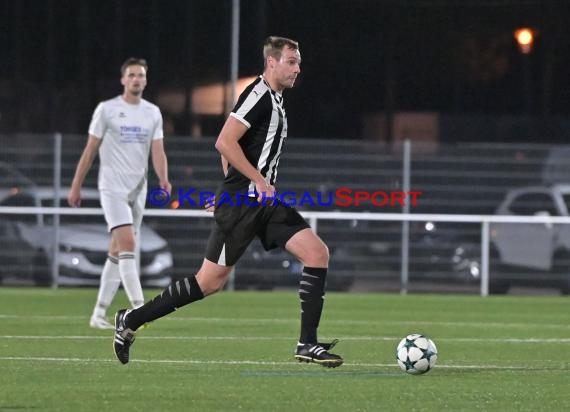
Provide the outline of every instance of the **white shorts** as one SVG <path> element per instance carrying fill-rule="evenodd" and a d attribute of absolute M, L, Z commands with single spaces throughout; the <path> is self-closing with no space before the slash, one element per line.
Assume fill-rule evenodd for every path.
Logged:
<path fill-rule="evenodd" d="M 100 190 L 100 201 L 108 227 L 109 232 L 116 227 L 127 225 L 133 225 L 135 233 L 138 232 L 142 222 L 143 214 L 146 201 L 146 188 L 143 190 L 136 191 L 129 193 L 121 193 L 104 190 Z"/>

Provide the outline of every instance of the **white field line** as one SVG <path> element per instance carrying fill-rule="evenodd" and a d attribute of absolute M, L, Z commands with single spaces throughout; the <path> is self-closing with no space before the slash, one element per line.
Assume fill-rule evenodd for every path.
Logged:
<path fill-rule="evenodd" d="M 512 343 L 527 344 L 551 344 L 570 343 L 570 338 L 452 338 L 438 337 L 437 342 L 478 343 L 491 343 L 508 344 Z M 143 336 L 139 339 L 150 340 L 199 341 L 256 341 L 260 340 L 269 341 L 275 341 L 277 340 L 288 341 L 295 340 L 290 337 L 266 336 Z M 0 335 L 0 340 L 96 340 L 108 340 L 112 339 L 112 334 L 108 336 L 74 335 Z M 342 341 L 399 341 L 402 337 L 386 336 L 352 336 L 342 337 L 338 337 Z"/>
<path fill-rule="evenodd" d="M 187 365 L 191 364 L 204 365 L 244 365 L 267 366 L 290 366 L 299 367 L 298 363 L 294 361 L 288 362 L 261 361 L 241 360 L 195 360 L 197 359 L 181 360 L 155 359 L 149 360 L 140 359 L 136 360 L 131 360 L 131 363 L 162 364 L 180 364 Z M 0 361 L 44 362 L 90 363 L 117 363 L 117 360 L 113 359 L 72 358 L 56 357 L 18 357 L 2 356 Z M 435 368 L 460 369 L 501 370 L 543 370 L 544 367 L 511 366 L 497 365 L 442 365 L 438 364 Z M 365 367 L 393 368 L 395 370 L 399 370 L 395 363 L 345 363 L 346 366 Z"/>
<path fill-rule="evenodd" d="M 405 325 L 417 326 L 419 324 L 427 326 L 436 326 L 502 328 L 528 329 L 529 326 L 562 330 L 566 329 L 570 330 L 570 323 L 559 323 L 561 324 L 524 322 L 516 323 L 484 322 L 449 322 L 427 321 L 422 319 L 421 321 L 409 321 L 387 320 L 370 321 L 356 320 L 326 320 L 327 325 Z M 299 320 L 295 318 L 286 319 L 264 318 L 230 318 L 202 317 L 181 317 L 166 317 L 160 320 L 160 322 L 207 322 L 228 323 L 232 325 L 239 324 L 260 324 L 264 323 L 275 324 L 298 324 Z M 0 322 L 2 319 L 33 320 L 52 321 L 69 320 L 88 321 L 89 317 L 85 316 L 45 315 L 26 315 L 0 314 Z"/>

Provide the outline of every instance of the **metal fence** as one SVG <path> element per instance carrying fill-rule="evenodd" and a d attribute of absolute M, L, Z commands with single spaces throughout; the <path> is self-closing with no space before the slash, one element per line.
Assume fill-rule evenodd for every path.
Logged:
<path fill-rule="evenodd" d="M 333 193 L 340 188 L 366 192 L 421 191 L 417 204 L 407 210 L 399 204 L 378 206 L 369 200 L 345 206 L 304 203 L 298 208 L 311 220 L 331 251 L 330 288 L 334 290 L 459 291 L 470 293 L 506 292 L 511 281 L 539 280 L 538 284 L 551 285 L 566 293 L 568 283 L 565 268 L 567 261 L 563 243 L 549 244 L 553 259 L 549 264 L 518 270 L 503 270 L 504 263 L 493 242 L 495 224 L 502 220 L 533 223 L 537 228 L 549 227 L 553 237 L 564 238 L 564 210 L 556 217 L 499 217 L 494 213 L 508 191 L 523 186 L 550 186 L 555 181 L 565 181 L 564 155 L 566 148 L 561 146 L 533 145 L 467 144 L 444 146 L 415 144 L 391 147 L 373 142 L 299 139 L 288 139 L 280 170 L 278 190 L 310 194 L 315 200 L 319 193 Z M 90 238 L 86 232 L 69 233 L 68 227 L 76 224 L 106 226 L 98 209 L 69 210 L 49 207 L 59 203 L 26 204 L 37 208 L 17 209 L 21 204 L 4 202 L 12 195 L 18 181 L 9 171 L 15 169 L 27 178 L 36 190 L 48 186 L 65 195 L 86 136 L 0 135 L 0 159 L 5 170 L 0 180 L 3 200 L 0 210 L 1 276 L 5 284 L 28 282 L 48 284 L 53 276 L 61 284 L 97 285 L 99 267 L 105 255 L 106 241 L 103 234 Z M 194 273 L 201 263 L 212 218 L 198 208 L 188 207 L 174 211 L 148 205 L 144 226 L 166 244 L 157 243 L 157 250 L 143 249 L 140 257 L 148 286 L 164 284 L 150 269 L 159 253 L 163 253 L 160 274 L 178 278 Z M 222 176 L 219 157 L 213 147 L 214 138 L 196 139 L 177 137 L 165 141 L 170 167 L 171 180 L 175 189 L 194 189 L 198 191 L 214 191 Z M 233 286 L 237 288 L 271 289 L 278 287 L 294 287 L 301 267 L 284 252 L 266 252 L 254 241 L 236 268 Z M 85 187 L 96 187 L 97 164 L 87 177 Z M 528 239 L 515 239 L 515 243 L 534 243 L 532 228 Z M 150 171 L 149 189 L 157 185 Z M 170 265 L 163 252 L 166 248 L 170 254 Z M 76 222 L 85 213 L 88 221 Z M 78 281 L 60 281 L 75 277 Z"/>

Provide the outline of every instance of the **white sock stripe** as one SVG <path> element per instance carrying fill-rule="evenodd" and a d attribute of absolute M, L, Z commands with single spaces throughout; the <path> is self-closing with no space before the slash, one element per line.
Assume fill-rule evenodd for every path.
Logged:
<path fill-rule="evenodd" d="M 310 277 L 313 278 L 317 279 L 320 277 L 312 275 L 311 275 L 304 272 L 302 272 L 302 276 Z"/>
<path fill-rule="evenodd" d="M 313 286 L 313 284 L 309 282 L 305 281 L 300 281 L 300 285 L 304 285 Z"/>
<path fill-rule="evenodd" d="M 309 294 L 310 292 L 303 289 L 299 289 L 298 292 L 300 293 L 304 293 Z"/>
<path fill-rule="evenodd" d="M 109 261 L 114 264 L 118 264 L 118 258 L 114 256 L 110 255 L 107 255 L 107 257 L 108 261 Z"/>
<path fill-rule="evenodd" d="M 188 294 L 189 295 L 190 295 L 190 291 L 191 289 L 190 284 L 188 278 L 184 278 L 184 279 L 186 290 Z"/>
<path fill-rule="evenodd" d="M 135 259 L 135 255 L 133 253 L 127 252 L 123 252 L 119 254 L 119 260 L 128 259 Z"/>
<path fill-rule="evenodd" d="M 180 281 L 177 281 L 176 284 L 176 288 L 179 295 L 180 295 Z"/>

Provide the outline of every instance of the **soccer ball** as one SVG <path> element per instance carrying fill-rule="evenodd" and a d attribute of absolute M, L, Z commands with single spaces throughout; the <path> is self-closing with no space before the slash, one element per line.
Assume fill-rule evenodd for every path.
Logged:
<path fill-rule="evenodd" d="M 396 354 L 397 362 L 400 368 L 407 373 L 415 375 L 423 374 L 429 371 L 435 366 L 437 359 L 437 348 L 433 341 L 427 336 L 419 334 L 411 334 L 402 339 L 398 344 Z"/>

